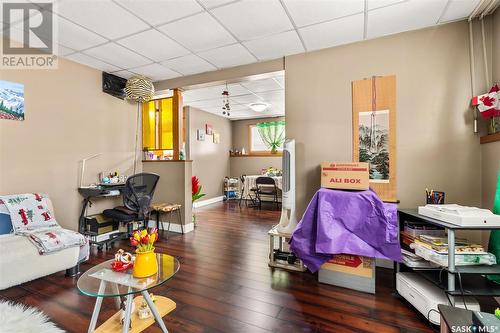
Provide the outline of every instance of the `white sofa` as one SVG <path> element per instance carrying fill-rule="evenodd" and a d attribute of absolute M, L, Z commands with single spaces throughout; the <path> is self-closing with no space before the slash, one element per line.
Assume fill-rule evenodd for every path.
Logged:
<path fill-rule="evenodd" d="M 41 255 L 33 244 L 25 237 L 12 234 L 0 235 L 0 290 L 4 289 L 48 275 L 52 274 L 59 271 L 74 269 L 78 264 L 80 249 L 78 246 L 62 250 L 54 253 Z M 51 202 L 49 202 L 49 207 L 53 215 L 55 216 L 53 207 Z"/>

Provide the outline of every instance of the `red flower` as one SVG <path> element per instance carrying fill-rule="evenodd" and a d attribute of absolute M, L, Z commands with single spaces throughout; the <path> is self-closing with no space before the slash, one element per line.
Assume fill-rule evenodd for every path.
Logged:
<path fill-rule="evenodd" d="M 192 176 L 192 195 L 196 195 L 198 193 L 200 184 L 199 185 L 199 180 L 196 176 Z"/>
<path fill-rule="evenodd" d="M 132 237 L 130 237 L 130 241 L 132 246 L 136 246 L 139 245 L 139 242 Z"/>
<path fill-rule="evenodd" d="M 147 235 L 141 238 L 141 243 L 146 244 L 148 244 L 149 240 L 149 235 Z"/>

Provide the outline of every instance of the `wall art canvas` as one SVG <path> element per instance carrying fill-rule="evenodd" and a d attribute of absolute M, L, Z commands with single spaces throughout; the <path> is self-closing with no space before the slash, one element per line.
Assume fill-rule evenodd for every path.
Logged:
<path fill-rule="evenodd" d="M 205 141 L 205 130 L 203 129 L 197 129 L 197 140 L 200 141 Z"/>
<path fill-rule="evenodd" d="M 213 135 L 213 141 L 215 144 L 219 144 L 220 142 L 220 134 L 219 132 L 215 132 L 214 130 Z"/>
<path fill-rule="evenodd" d="M 206 126 L 206 135 L 212 135 L 213 133 L 213 126 L 209 124 L 204 125 Z"/>
<path fill-rule="evenodd" d="M 24 120 L 24 86 L 23 84 L 7 81 L 0 80 L 0 119 L 20 120 L 20 121 Z"/>
<path fill-rule="evenodd" d="M 370 182 L 389 182 L 389 110 L 379 110 L 377 111 L 359 112 L 359 162 L 370 162 Z"/>

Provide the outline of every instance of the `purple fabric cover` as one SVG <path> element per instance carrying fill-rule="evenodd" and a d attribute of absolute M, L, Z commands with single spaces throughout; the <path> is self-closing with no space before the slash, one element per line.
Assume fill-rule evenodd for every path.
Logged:
<path fill-rule="evenodd" d="M 398 239 L 397 210 L 395 204 L 383 203 L 373 190 L 359 191 L 346 191 L 321 188 L 314 196 L 308 206 L 290 241 L 290 247 L 297 257 L 303 261 L 311 272 L 317 271 L 321 265 L 332 258 L 334 254 L 347 254 L 401 261 L 401 249 Z"/>

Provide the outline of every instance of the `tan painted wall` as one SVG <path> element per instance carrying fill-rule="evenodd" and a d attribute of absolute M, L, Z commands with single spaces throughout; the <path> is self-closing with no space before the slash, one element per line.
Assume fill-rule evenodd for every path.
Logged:
<path fill-rule="evenodd" d="M 482 185 L 482 204 L 484 208 L 492 209 L 496 188 L 498 174 L 500 167 L 500 142 L 495 142 L 481 145 Z M 494 82 L 500 83 L 500 10 L 496 10 L 493 19 L 492 29 L 493 51 L 492 77 Z"/>
<path fill-rule="evenodd" d="M 352 157 L 352 124 L 351 81 L 376 75 L 397 75 L 397 157 L 398 197 L 401 201 L 400 207 L 414 207 L 424 202 L 425 187 L 446 191 L 447 201 L 477 206 L 481 204 L 480 153 L 478 138 L 472 134 L 472 118 L 469 106 L 471 93 L 470 86 L 467 23 L 459 22 L 433 28 L 410 32 L 286 58 L 286 74 L 285 78 L 286 100 L 287 136 L 296 139 L 297 194 L 298 214 L 301 215 L 310 199 L 319 186 L 319 164 L 323 161 L 350 161 Z"/>
<path fill-rule="evenodd" d="M 98 171 L 119 171 L 126 174 L 131 174 L 136 120 L 136 106 L 101 92 L 101 72 L 73 62 L 60 59 L 58 70 L 0 70 L 0 79 L 25 84 L 25 121 L 0 120 L 0 194 L 9 194 L 31 192 L 47 193 L 54 203 L 57 220 L 62 226 L 76 230 L 80 206 L 82 199 L 77 190 L 79 180 L 81 159 L 97 153 L 104 155 L 87 162 L 84 184 L 96 182 Z M 120 202 L 109 199 L 101 199 L 88 211 L 92 213 L 101 211 Z"/>
<path fill-rule="evenodd" d="M 182 205 L 182 210 L 181 208 L 183 223 L 188 224 L 192 222 L 191 184 L 192 166 L 192 162 L 188 161 L 172 161 L 167 162 L 163 161 L 153 161 L 151 162 L 144 162 L 143 165 L 144 172 L 150 172 L 158 174 L 160 178 L 156 188 L 153 200 L 155 202 L 176 203 Z M 179 224 L 176 216 L 172 216 L 171 222 Z M 160 220 L 166 222 L 168 216 L 164 216 L 162 215 Z"/>
<path fill-rule="evenodd" d="M 203 192 L 207 195 L 200 200 L 212 199 L 211 198 L 222 196 L 223 192 L 223 178 L 230 175 L 230 162 L 229 151 L 231 147 L 232 134 L 231 123 L 228 119 L 204 111 L 193 107 L 187 107 L 189 114 L 190 159 L 193 159 L 193 174 L 199 178 L 203 188 Z M 201 129 L 205 130 L 205 124 L 212 124 L 215 131 L 220 132 L 220 144 L 214 144 L 212 135 L 206 135 L 205 141 L 197 141 L 197 129 Z"/>

